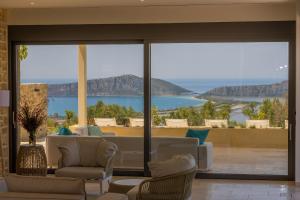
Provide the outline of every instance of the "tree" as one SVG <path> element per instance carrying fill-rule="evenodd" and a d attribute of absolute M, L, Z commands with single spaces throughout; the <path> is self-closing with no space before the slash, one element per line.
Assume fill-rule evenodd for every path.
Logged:
<path fill-rule="evenodd" d="M 247 116 L 251 119 L 268 120 L 270 121 L 271 126 L 280 127 L 284 127 L 285 120 L 288 119 L 288 107 L 287 100 L 284 101 L 286 102 L 281 102 L 279 98 L 275 98 L 272 100 L 268 99 L 264 99 L 260 106 L 257 109 L 257 103 L 252 102 L 246 106 L 243 110 L 243 114 Z"/>
<path fill-rule="evenodd" d="M 157 126 L 161 125 L 163 121 L 162 117 L 159 116 L 158 112 L 158 108 L 155 106 L 154 105 L 151 109 L 152 123 L 153 125 Z"/>
<path fill-rule="evenodd" d="M 281 102 L 278 98 L 274 98 L 272 102 L 273 113 L 273 118 L 271 122 L 271 124 L 272 126 L 283 127 L 285 126 L 285 120 L 289 119 L 288 118 L 288 107 L 287 100 L 286 100 L 283 102 Z"/>
<path fill-rule="evenodd" d="M 214 103 L 210 100 L 208 101 L 202 106 L 200 112 L 203 120 L 204 119 L 215 119 L 216 115 L 216 107 Z"/>
<path fill-rule="evenodd" d="M 201 116 L 200 112 L 195 109 L 196 108 L 190 107 L 181 107 L 183 108 L 178 108 L 177 110 L 170 112 L 168 118 L 175 119 L 187 119 L 190 126 L 195 126 L 204 124 L 203 123 L 203 118 Z"/>
<path fill-rule="evenodd" d="M 20 45 L 19 48 L 18 53 L 19 55 L 18 56 L 20 61 L 25 60 L 27 58 L 28 54 L 28 49 L 26 45 Z"/>
<path fill-rule="evenodd" d="M 126 108 L 126 107 L 115 104 L 106 105 L 103 101 L 98 101 L 96 104 L 88 107 L 88 123 L 90 124 L 94 124 L 94 118 L 116 118 L 117 123 L 121 125 L 127 125 L 129 116 L 130 117 L 143 117 L 143 113 L 137 112 L 131 107 Z"/>
<path fill-rule="evenodd" d="M 230 119 L 231 107 L 229 104 L 223 104 L 220 108 L 218 112 L 217 113 L 217 114 L 219 118 L 228 120 Z"/>
<path fill-rule="evenodd" d="M 274 117 L 274 112 L 271 100 L 267 98 L 266 100 L 265 98 L 259 108 L 258 117 L 259 120 L 269 119 L 271 123 L 272 121 L 273 123 Z"/>
<path fill-rule="evenodd" d="M 74 112 L 74 111 L 69 110 L 65 110 L 65 120 L 66 120 L 64 125 L 68 127 L 72 125 L 77 123 L 77 117 Z"/>
<path fill-rule="evenodd" d="M 253 119 L 258 119 L 257 107 L 257 103 L 256 102 L 252 102 L 248 104 L 243 110 L 243 114 L 247 116 L 252 120 Z"/>

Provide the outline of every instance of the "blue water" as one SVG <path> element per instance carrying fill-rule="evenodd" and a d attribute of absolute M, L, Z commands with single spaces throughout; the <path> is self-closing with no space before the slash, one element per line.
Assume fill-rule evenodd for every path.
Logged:
<path fill-rule="evenodd" d="M 159 110 L 163 110 L 174 109 L 181 107 L 202 105 L 206 100 L 197 99 L 189 96 L 154 96 L 152 99 L 152 105 L 155 105 Z M 143 112 L 143 96 L 101 96 L 97 97 L 87 97 L 87 105 L 95 105 L 98 101 L 102 101 L 106 104 L 116 104 L 127 107 L 131 106 L 134 110 L 139 112 Z M 49 97 L 48 115 L 52 115 L 57 112 L 59 115 L 64 115 L 64 110 L 72 110 L 77 113 L 78 101 L 77 97 Z"/>
<path fill-rule="evenodd" d="M 282 81 L 285 79 L 169 79 L 169 81 L 180 86 L 196 93 L 200 94 L 217 87 L 228 86 L 255 85 L 277 83 Z M 206 100 L 197 99 L 190 96 L 154 96 L 152 99 L 152 105 L 154 105 L 160 110 L 164 110 L 175 109 L 181 107 L 199 106 L 203 104 Z M 131 106 L 135 110 L 139 112 L 143 112 L 143 96 L 100 96 L 98 97 L 88 97 L 87 100 L 88 105 L 94 105 L 100 100 L 107 104 L 116 104 L 127 107 Z M 78 103 L 77 97 L 50 97 L 48 111 L 49 115 L 53 115 L 54 113 L 58 113 L 60 115 L 64 115 L 64 110 L 71 110 L 77 113 Z M 50 84 L 57 83 L 63 83 L 76 82 L 76 80 L 54 79 L 44 80 L 46 79 L 37 79 L 33 80 L 22 80 L 22 83 L 46 83 Z M 234 120 L 241 121 L 245 120 L 245 116 L 239 111 L 231 112 L 231 116 Z M 261 102 L 261 98 L 248 98 L 239 98 L 240 101 L 254 101 Z"/>

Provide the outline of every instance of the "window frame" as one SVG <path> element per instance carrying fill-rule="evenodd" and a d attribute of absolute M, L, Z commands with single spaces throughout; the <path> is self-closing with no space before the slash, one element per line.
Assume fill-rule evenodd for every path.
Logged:
<path fill-rule="evenodd" d="M 282 21 L 278 22 L 225 22 L 203 23 L 146 24 L 122 24 L 90 25 L 16 25 L 8 26 L 9 79 L 9 88 L 11 91 L 11 102 L 9 122 L 9 160 L 10 172 L 15 172 L 16 165 L 17 145 L 17 129 L 14 125 L 14 120 L 17 102 L 16 103 L 17 88 L 16 75 L 17 71 L 16 66 L 16 46 L 21 44 L 34 45 L 57 44 L 113 44 L 144 43 L 144 115 L 145 119 L 144 132 L 144 171 L 126 171 L 114 172 L 118 175 L 150 175 L 147 164 L 151 159 L 150 155 L 151 145 L 151 57 L 151 43 L 174 43 L 178 42 L 182 43 L 221 42 L 289 42 L 289 137 L 288 175 L 260 175 L 238 174 L 212 174 L 198 173 L 196 177 L 207 178 L 257 179 L 272 180 L 294 180 L 295 176 L 295 89 L 296 91 L 295 78 L 296 65 L 295 40 L 296 36 L 295 21 Z"/>

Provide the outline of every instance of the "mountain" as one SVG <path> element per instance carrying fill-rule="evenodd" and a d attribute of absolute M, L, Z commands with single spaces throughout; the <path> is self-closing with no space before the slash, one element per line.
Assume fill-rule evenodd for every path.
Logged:
<path fill-rule="evenodd" d="M 87 81 L 87 90 L 88 96 L 114 96 L 123 95 L 130 96 L 143 95 L 143 79 L 137 76 L 133 75 L 124 75 L 120 76 L 114 77 L 95 79 Z M 152 94 L 157 96 L 168 95 L 182 95 L 192 93 L 188 90 L 169 82 L 159 79 L 152 79 Z M 59 84 L 48 84 L 48 96 L 77 96 L 78 92 L 78 86 L 77 81 L 73 83 Z"/>
<path fill-rule="evenodd" d="M 255 85 L 235 86 L 231 86 L 221 87 L 215 88 L 204 93 L 199 96 L 203 97 L 208 96 L 230 97 L 280 97 L 284 95 L 288 92 L 288 81 L 281 81 L 283 82 L 273 84 L 263 85 Z"/>

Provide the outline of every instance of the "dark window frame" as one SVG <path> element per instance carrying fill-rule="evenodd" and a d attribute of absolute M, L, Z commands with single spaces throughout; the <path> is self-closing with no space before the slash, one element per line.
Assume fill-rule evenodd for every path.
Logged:
<path fill-rule="evenodd" d="M 156 24 L 134 24 L 80 25 L 18 25 L 8 26 L 9 73 L 9 87 L 11 91 L 11 102 L 9 123 L 10 167 L 10 172 L 15 172 L 15 166 L 17 150 L 17 140 L 16 129 L 13 125 L 13 112 L 15 112 L 16 106 L 17 83 L 16 82 L 16 46 L 20 44 L 34 44 L 39 45 L 44 44 L 72 44 L 123 43 L 144 43 L 144 113 L 145 119 L 144 134 L 144 175 L 148 177 L 149 173 L 147 163 L 150 159 L 151 139 L 151 76 L 150 49 L 151 43 L 171 43 L 217 42 L 289 42 L 289 122 L 291 125 L 289 131 L 289 159 L 288 175 L 268 175 L 230 174 L 210 174 L 198 173 L 196 177 L 207 178 L 257 179 L 282 180 L 294 180 L 295 174 L 295 92 L 296 88 L 295 81 L 295 60 L 296 56 L 295 51 L 295 45 L 296 31 L 294 21 L 280 21 L 276 22 L 226 22 L 204 23 Z M 122 174 L 141 175 L 143 172 L 130 170 L 126 172 L 116 172 L 116 174 Z"/>

